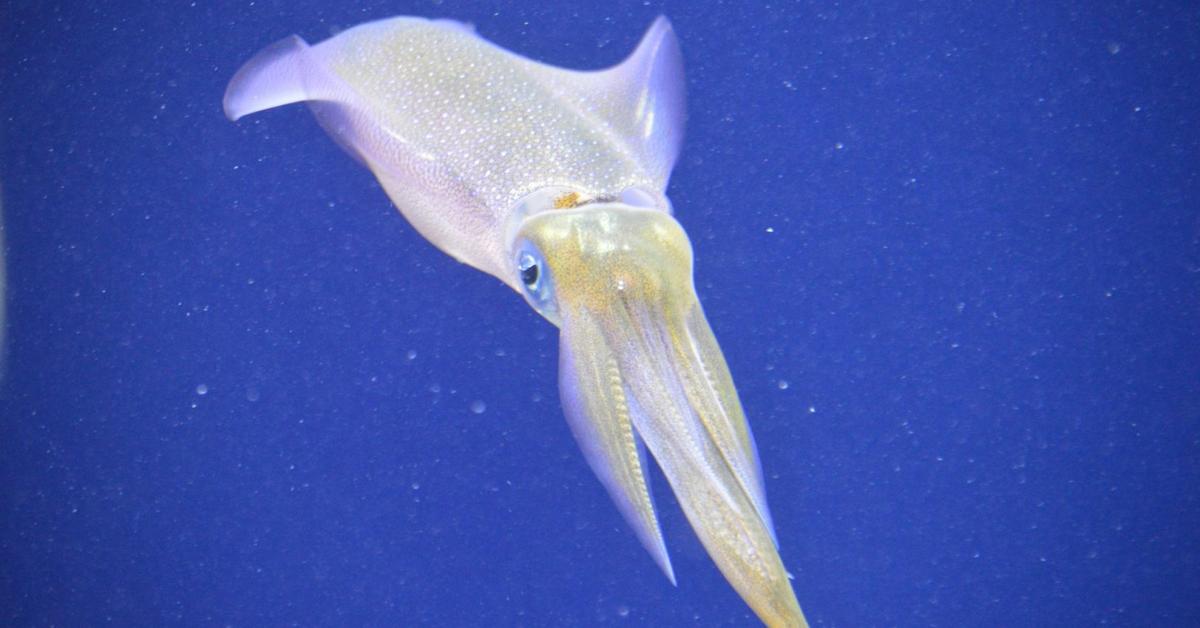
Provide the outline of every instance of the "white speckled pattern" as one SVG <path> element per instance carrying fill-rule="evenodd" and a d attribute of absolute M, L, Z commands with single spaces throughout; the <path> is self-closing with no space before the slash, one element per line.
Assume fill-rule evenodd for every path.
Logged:
<path fill-rule="evenodd" d="M 663 192 L 682 137 L 683 90 L 677 45 L 665 19 L 655 23 L 633 55 L 622 64 L 601 72 L 576 72 L 547 66 L 510 53 L 482 39 L 461 23 L 402 17 L 357 26 L 310 48 L 297 38 L 281 42 L 249 62 L 230 85 L 225 107 L 232 117 L 289 102 L 308 100 L 328 132 L 375 173 L 394 202 L 419 232 L 444 251 L 513 285 L 507 242 L 508 221 L 518 201 L 538 189 L 557 185 L 579 191 L 583 198 L 618 194 L 631 187 L 646 191 L 660 209 L 670 210 Z"/>

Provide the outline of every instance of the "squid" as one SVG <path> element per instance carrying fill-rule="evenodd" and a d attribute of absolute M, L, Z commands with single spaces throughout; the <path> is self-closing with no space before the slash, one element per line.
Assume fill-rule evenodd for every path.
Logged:
<path fill-rule="evenodd" d="M 600 71 L 575 71 L 540 63 L 500 48 L 459 22 L 398 17 L 352 27 L 314 46 L 295 35 L 266 48 L 243 65 L 229 83 L 222 105 L 230 120 L 286 104 L 306 102 L 327 132 L 351 155 L 374 174 L 389 198 L 419 233 L 444 252 L 505 282 L 559 330 L 559 390 L 565 417 L 587 461 L 646 550 L 673 584 L 676 580 L 649 488 L 647 449 L 660 468 L 696 534 L 725 578 L 767 626 L 807 626 L 779 555 L 756 446 L 724 358 L 698 300 L 693 279 L 693 250 L 664 192 L 684 138 L 685 94 L 681 50 L 669 20 L 659 16 L 624 62 Z"/>

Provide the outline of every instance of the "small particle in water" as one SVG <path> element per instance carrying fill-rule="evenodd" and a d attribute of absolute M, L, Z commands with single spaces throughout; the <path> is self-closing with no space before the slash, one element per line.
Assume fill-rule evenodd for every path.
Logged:
<path fill-rule="evenodd" d="M 429 391 L 436 394 L 441 392 L 441 388 L 439 384 L 435 383 L 434 383 L 429 386 Z"/>
<path fill-rule="evenodd" d="M 418 355 L 416 350 L 415 350 L 409 349 L 406 354 L 406 358 L 411 361 L 415 359 Z"/>
<path fill-rule="evenodd" d="M 483 401 L 479 400 L 471 401 L 470 408 L 471 412 L 475 414 L 480 414 L 484 413 L 486 409 L 486 405 Z"/>
<path fill-rule="evenodd" d="M 844 143 L 842 142 L 836 142 L 834 146 L 836 150 L 840 150 L 844 149 Z"/>
<path fill-rule="evenodd" d="M 1106 47 L 1109 53 L 1114 55 L 1119 53 L 1122 47 L 1119 42 L 1109 42 Z"/>
<path fill-rule="evenodd" d="M 790 387 L 790 383 L 786 380 L 779 380 L 777 385 L 780 390 L 786 390 Z"/>
<path fill-rule="evenodd" d="M 411 485 L 412 490 L 419 490 L 420 488 L 420 483 L 418 482 L 412 482 Z"/>
<path fill-rule="evenodd" d="M 774 228 L 772 227 L 768 227 L 764 230 L 768 233 L 774 233 Z"/>
<path fill-rule="evenodd" d="M 617 613 L 620 617 L 624 618 L 629 616 L 630 612 L 630 608 L 624 605 L 620 605 L 617 609 Z"/>
<path fill-rule="evenodd" d="M 202 396 L 208 394 L 208 386 L 205 384 L 198 384 L 195 389 L 197 394 Z"/>
<path fill-rule="evenodd" d="M 817 411 L 816 410 L 815 406 L 811 405 L 807 408 L 809 414 L 813 414 Z"/>
<path fill-rule="evenodd" d="M 255 387 L 251 386 L 246 388 L 246 399 L 251 402 L 259 401 L 260 397 L 260 391 Z"/>

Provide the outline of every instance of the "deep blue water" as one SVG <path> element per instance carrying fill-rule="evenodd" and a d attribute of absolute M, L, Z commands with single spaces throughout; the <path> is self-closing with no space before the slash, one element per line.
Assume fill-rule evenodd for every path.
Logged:
<path fill-rule="evenodd" d="M 754 619 L 694 539 L 660 474 L 653 479 L 680 586 L 669 585 L 629 531 L 581 456 L 558 409 L 555 331 L 498 281 L 454 262 L 421 239 L 393 209 L 372 176 L 343 154 L 299 105 L 228 123 L 219 106 L 226 80 L 257 49 L 295 32 L 314 42 L 362 21 L 400 14 L 457 17 L 503 46 L 561 66 L 596 68 L 621 60 L 658 13 L 670 16 L 682 41 L 688 72 L 690 129 L 668 192 L 696 250 L 698 288 L 757 436 L 782 553 L 810 622 L 826 626 L 1200 626 L 1200 11 L 1194 3 L 726 3 L 437 3 L 261 1 L 216 3 L 0 3 L 0 165 L 8 274 L 8 366 L 0 391 L 0 622 L 6 625 L 136 625 L 753 626 Z"/>

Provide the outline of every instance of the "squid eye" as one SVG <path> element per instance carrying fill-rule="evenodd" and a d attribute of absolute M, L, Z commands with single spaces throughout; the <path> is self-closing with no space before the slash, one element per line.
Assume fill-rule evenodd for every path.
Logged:
<path fill-rule="evenodd" d="M 523 284 L 531 291 L 536 291 L 540 276 L 539 264 L 535 258 L 527 252 L 523 252 L 519 258 L 518 266 Z"/>
<path fill-rule="evenodd" d="M 553 283 L 547 266 L 539 250 L 529 242 L 525 242 L 519 249 L 515 261 L 516 270 L 523 288 L 525 298 L 534 309 L 552 321 L 556 321 L 556 306 Z"/>

